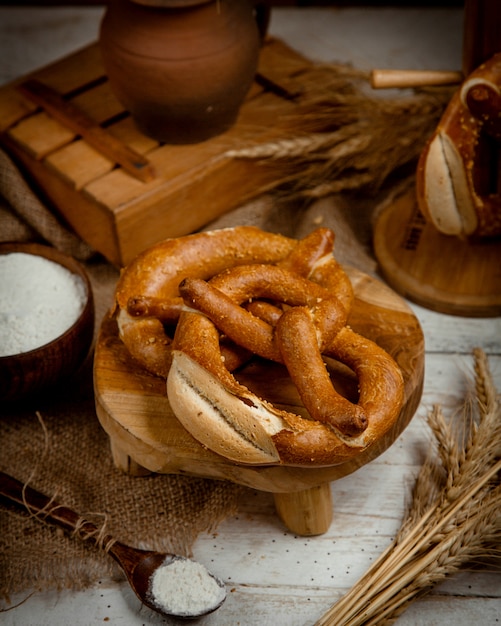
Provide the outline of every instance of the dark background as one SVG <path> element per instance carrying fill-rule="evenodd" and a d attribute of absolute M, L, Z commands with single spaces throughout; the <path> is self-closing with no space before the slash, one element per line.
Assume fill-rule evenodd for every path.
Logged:
<path fill-rule="evenodd" d="M 395 7 L 462 7 L 465 1 L 461 0 L 395 0 L 392 2 L 389 0 L 269 0 L 270 6 L 294 6 L 299 7 L 306 6 L 359 7 L 365 6 L 370 7 L 378 6 Z M 98 6 L 106 4 L 106 0 L 16 0 L 7 1 L 5 0 L 0 0 L 0 6 L 54 6 L 67 5 L 80 6 L 91 5 Z"/>

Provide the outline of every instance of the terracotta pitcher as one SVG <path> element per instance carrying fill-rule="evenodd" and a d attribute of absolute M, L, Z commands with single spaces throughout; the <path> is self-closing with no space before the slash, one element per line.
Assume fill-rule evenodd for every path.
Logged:
<path fill-rule="evenodd" d="M 223 132 L 232 126 L 253 80 L 258 63 L 260 46 L 267 28 L 269 13 L 266 4 L 248 0 L 111 0 L 101 23 L 100 44 L 103 63 L 112 89 L 118 99 L 131 114 L 142 132 L 160 141 L 168 143 L 193 143 L 202 141 Z"/>

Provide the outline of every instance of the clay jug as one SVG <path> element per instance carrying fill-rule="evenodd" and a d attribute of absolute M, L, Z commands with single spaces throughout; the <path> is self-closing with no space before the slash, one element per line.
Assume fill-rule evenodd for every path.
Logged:
<path fill-rule="evenodd" d="M 268 24 L 269 12 L 266 5 L 250 0 L 111 0 L 101 22 L 99 39 L 103 64 L 114 94 L 131 114 L 141 132 L 162 142 L 177 144 L 184 144 L 200 142 L 223 132 L 232 126 L 251 85 L 257 68 L 260 48 Z"/>

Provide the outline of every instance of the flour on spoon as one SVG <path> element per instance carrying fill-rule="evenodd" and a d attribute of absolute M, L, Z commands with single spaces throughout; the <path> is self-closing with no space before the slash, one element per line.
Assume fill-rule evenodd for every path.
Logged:
<path fill-rule="evenodd" d="M 224 585 L 220 582 L 201 564 L 191 560 L 182 558 L 172 560 L 168 559 L 165 564 L 158 568 L 153 575 L 150 584 L 150 592 L 154 603 L 169 614 L 182 615 L 186 616 L 203 614 L 216 608 L 222 603 L 226 595 Z"/>

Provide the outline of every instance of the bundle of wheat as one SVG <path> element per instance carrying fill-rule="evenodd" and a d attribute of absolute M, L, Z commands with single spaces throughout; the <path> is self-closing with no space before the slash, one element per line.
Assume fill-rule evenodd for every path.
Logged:
<path fill-rule="evenodd" d="M 469 563 L 487 561 L 501 555 L 501 405 L 492 378 L 486 356 L 479 348 L 474 351 L 476 403 L 466 403 L 460 422 L 453 425 L 445 417 L 440 407 L 435 407 L 428 416 L 428 422 L 436 442 L 435 452 L 423 465 L 415 483 L 412 501 L 408 512 L 395 539 L 378 560 L 342 599 L 331 607 L 315 626 L 367 626 L 393 623 L 413 601 L 430 591 L 436 585 Z"/>
<path fill-rule="evenodd" d="M 296 79 L 301 86 L 297 96 L 297 105 L 292 112 L 277 118 L 276 128 L 280 129 L 279 140 L 229 150 L 224 155 L 229 158 L 252 160 L 261 167 L 280 161 L 282 167 L 274 185 L 275 192 L 288 196 L 300 196 L 313 199 L 348 190 L 361 190 L 372 193 L 377 192 L 390 175 L 404 166 L 416 162 L 427 140 L 434 131 L 453 92 L 454 87 L 439 87 L 402 92 L 396 97 L 384 97 L 370 92 L 369 74 L 344 65 L 313 65 Z"/>

